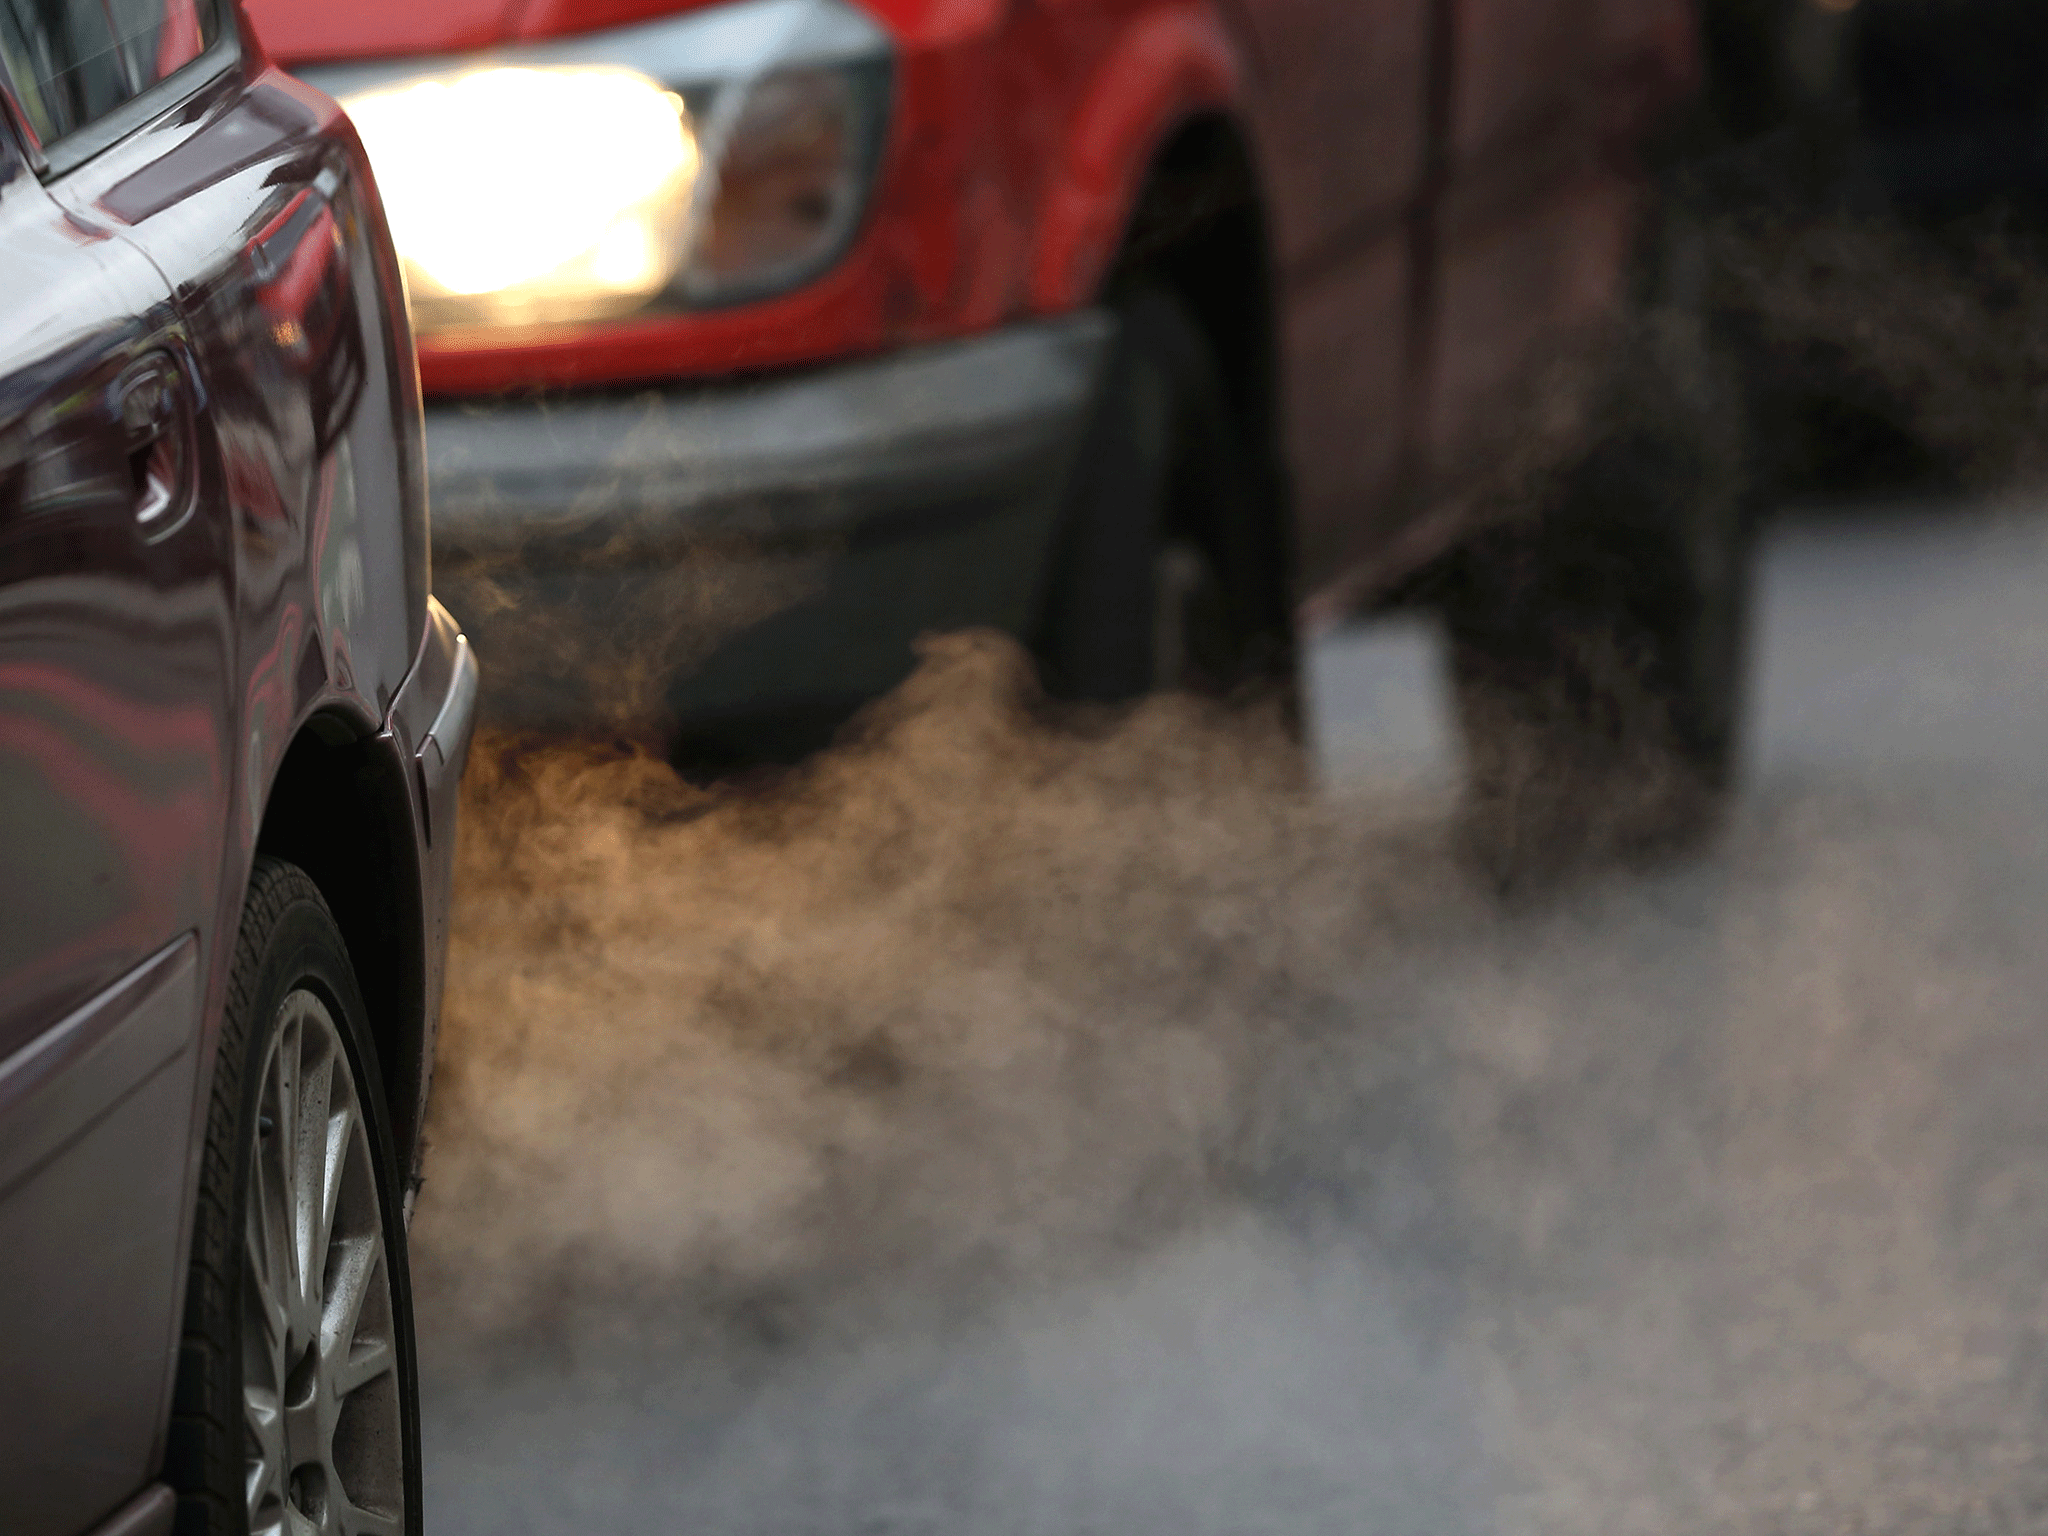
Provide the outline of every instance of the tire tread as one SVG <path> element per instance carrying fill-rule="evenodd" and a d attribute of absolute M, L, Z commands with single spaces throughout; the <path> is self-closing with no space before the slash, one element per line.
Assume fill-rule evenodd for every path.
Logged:
<path fill-rule="evenodd" d="M 309 901 L 332 922 L 326 901 L 313 881 L 295 865 L 261 854 L 254 862 L 230 971 L 213 1074 L 193 1226 L 192 1251 L 163 1475 L 177 1496 L 174 1536 L 206 1536 L 240 1530 L 241 1520 L 228 1491 L 240 1487 L 240 1421 L 233 1398 L 235 1374 L 230 1342 L 237 1336 L 235 1268 L 239 1247 L 233 1227 L 238 1122 L 261 968 L 270 939 L 292 906 Z"/>

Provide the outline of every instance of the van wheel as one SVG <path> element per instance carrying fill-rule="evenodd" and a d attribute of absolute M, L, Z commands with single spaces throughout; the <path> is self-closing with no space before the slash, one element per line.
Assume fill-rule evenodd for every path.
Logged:
<path fill-rule="evenodd" d="M 350 1536 L 416 1536 L 421 1526 L 417 1391 L 399 1176 L 363 1004 L 341 935 L 313 881 L 288 862 L 259 856 L 243 913 L 213 1084 L 165 1476 L 178 1495 L 178 1536 L 234 1536 L 315 1531 Z"/>
<path fill-rule="evenodd" d="M 1685 850 L 1714 831 L 1734 785 L 1746 685 L 1757 495 L 1740 388 L 1709 355 L 1696 326 L 1680 314 L 1649 316 L 1624 362 L 1594 444 L 1530 515 L 1487 532 L 1452 557 L 1442 591 L 1457 704 L 1469 761 L 1464 841 L 1481 868 L 1503 888 L 1602 858 L 1644 858 Z"/>
<path fill-rule="evenodd" d="M 1291 676 L 1292 659 L 1285 559 L 1275 482 L 1230 403 L 1212 345 L 1181 302 L 1164 288 L 1140 285 L 1115 305 L 1119 331 L 1104 371 L 1094 415 L 1078 460 L 1052 559 L 1034 646 L 1049 693 L 1067 699 L 1116 702 L 1165 688 L 1225 693 L 1247 682 Z"/>

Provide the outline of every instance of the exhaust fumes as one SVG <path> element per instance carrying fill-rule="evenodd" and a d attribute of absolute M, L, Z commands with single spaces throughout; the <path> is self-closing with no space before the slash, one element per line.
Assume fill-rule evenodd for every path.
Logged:
<path fill-rule="evenodd" d="M 916 675 L 798 770 L 705 790 L 641 747 L 485 739 L 473 756 L 430 1159 L 415 1232 L 432 1520 L 449 1532 L 1421 1533 L 2000 1532 L 2044 1529 L 2048 1163 L 2039 917 L 2047 905 L 2048 531 L 2019 506 L 1973 518 L 1803 521 L 1773 535 L 1761 593 L 1744 795 L 1715 848 L 1642 874 L 1589 873 L 1506 907 L 1472 874 L 1439 798 L 1315 794 L 1281 708 L 1161 696 L 1127 712 L 1050 712 L 1017 645 L 985 632 L 926 641 Z M 2046 291 L 2012 242 L 1828 221 L 1719 220 L 1701 233 L 1717 335 L 1749 349 L 1779 484 L 1826 484 L 1809 452 L 1850 414 L 1928 482 L 2011 489 L 2039 472 L 2031 317 Z M 1510 515 L 1602 419 L 1570 409 L 1479 487 Z"/>
<path fill-rule="evenodd" d="M 1406 1108 L 1434 1053 L 1390 1000 L 1363 1044 L 1353 1039 L 1357 960 L 1382 956 L 1381 982 L 1414 970 L 1401 935 L 1481 920 L 1427 821 L 1398 830 L 1330 813 L 1310 796 L 1278 705 L 1233 709 L 1170 696 L 1081 730 L 1045 724 L 1025 656 L 1000 637 L 966 634 L 930 644 L 919 673 L 831 754 L 766 787 L 704 792 L 634 752 L 480 745 L 462 846 L 463 891 L 416 1258 L 445 1493 L 434 1517 L 459 1529 L 835 1529 L 1083 1528 L 1178 1511 L 1182 1529 L 1240 1528 L 1275 1496 L 1302 1517 L 1285 1529 L 1352 1530 L 1361 1501 L 1399 1497 L 1429 1531 L 1468 1501 L 1481 1466 L 1459 1380 L 1439 1365 L 1454 1325 L 1434 1268 L 1446 1191 Z M 1341 1133 L 1355 1108 L 1333 1097 L 1330 1146 L 1301 1142 L 1288 1105 L 1327 1067 L 1378 1094 L 1368 1153 Z M 1301 1440 L 1303 1403 L 1328 1415 L 1321 1434 Z"/>
<path fill-rule="evenodd" d="M 2029 1106 L 2048 1072 L 2029 1002 L 2048 982 L 2031 936 L 2048 890 L 2048 837 L 2027 770 L 2038 730 L 1975 762 L 1985 714 L 2048 716 L 2020 667 L 1903 777 L 1874 772 L 1868 732 L 1832 762 L 1758 743 L 1757 784 L 1719 854 L 1648 878 L 1598 878 L 1506 915 L 1466 878 L 1439 816 L 1311 797 L 1278 715 L 1165 698 L 1082 731 L 1045 722 L 1009 642 L 964 635 L 930 645 L 919 674 L 834 752 L 774 784 L 704 792 L 634 753 L 485 747 L 476 759 L 432 1157 L 416 1230 L 434 1520 L 450 1530 L 1595 1532 L 2024 1530 L 2048 1489 L 2035 1440 L 2041 1377 L 2039 1199 L 2048 1170 Z M 1766 634 L 1826 609 L 1830 543 L 1780 562 Z M 1978 549 L 1983 564 L 2048 571 L 2048 542 L 2017 527 Z M 2040 602 L 2011 581 L 1985 623 L 2046 636 Z M 1910 581 L 1912 539 L 1860 557 L 1886 581 Z M 1802 674 L 1770 660 L 1766 710 L 1782 719 Z M 1922 658 L 1866 646 L 1864 665 L 1909 670 Z"/>
<path fill-rule="evenodd" d="M 1028 662 L 1007 640 L 970 634 L 932 644 L 918 677 L 869 716 L 860 737 L 788 778 L 756 790 L 692 790 L 659 761 L 634 752 L 481 749 L 464 834 L 462 911 L 439 1083 L 434 1181 L 452 1227 L 503 1178 L 486 1227 L 456 1244 L 468 1261 L 505 1236 L 524 1258 L 511 1272 L 487 1263 L 463 1283 L 482 1320 L 515 1317 L 563 1288 L 714 1271 L 737 1283 L 804 1270 L 810 1243 L 839 1252 L 854 1237 L 875 1256 L 1000 1272 L 1058 1258 L 1061 1229 L 1107 1237 L 1171 1226 L 1202 1201 L 1244 1065 L 1243 1001 L 1216 988 L 1244 966 L 1285 992 L 1312 950 L 1342 953 L 1369 914 L 1318 892 L 1356 877 L 1326 847 L 1332 828 L 1299 787 L 1299 757 L 1272 714 L 1231 714 L 1181 699 L 1156 700 L 1104 741 L 1040 728 L 1027 707 Z M 499 1158 L 504 1141 L 582 1149 L 539 1170 Z M 1325 918 L 1273 904 L 1276 874 Z M 903 1145 L 921 1117 L 928 1146 Z M 519 1282 L 494 1294 L 489 1275 Z"/>

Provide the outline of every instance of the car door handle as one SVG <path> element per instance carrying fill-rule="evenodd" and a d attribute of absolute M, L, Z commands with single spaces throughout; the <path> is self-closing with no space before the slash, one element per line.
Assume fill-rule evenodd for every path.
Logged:
<path fill-rule="evenodd" d="M 194 405 L 188 374 L 178 358 L 157 351 L 125 369 L 118 387 L 119 411 L 134 491 L 133 512 L 137 524 L 152 538 L 166 535 L 181 521 L 192 500 L 194 424 Z"/>

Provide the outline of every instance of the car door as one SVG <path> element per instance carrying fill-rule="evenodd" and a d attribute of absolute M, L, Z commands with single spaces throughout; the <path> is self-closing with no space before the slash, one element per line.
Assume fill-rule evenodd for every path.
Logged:
<path fill-rule="evenodd" d="M 153 76 L 204 49 L 190 5 L 157 5 L 152 33 L 141 0 L 0 0 L 0 59 L 10 131 L 0 134 L 0 622 L 0 1529 L 12 1536 L 65 1536 L 102 1518 L 148 1483 L 159 1466 L 185 1264 L 182 1239 L 207 965 L 215 946 L 231 753 L 232 559 L 226 510 L 200 473 L 198 443 L 205 402 L 188 335 L 162 274 L 107 221 L 82 217 L 63 197 L 76 168 L 176 100 L 180 82 Z"/>

